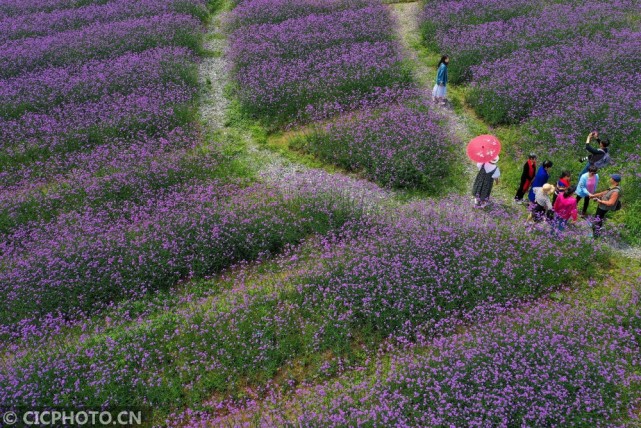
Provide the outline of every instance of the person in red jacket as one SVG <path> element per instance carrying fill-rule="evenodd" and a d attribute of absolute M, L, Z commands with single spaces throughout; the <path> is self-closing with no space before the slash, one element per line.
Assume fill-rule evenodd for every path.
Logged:
<path fill-rule="evenodd" d="M 529 189 L 533 179 L 536 174 L 536 161 L 537 157 L 535 153 L 530 153 L 527 162 L 524 164 L 520 184 L 515 197 L 514 196 L 514 200 L 518 203 L 522 202 L 523 198 L 525 194 Z"/>
<path fill-rule="evenodd" d="M 571 175 L 569 171 L 565 170 L 561 173 L 559 180 L 557 181 L 556 188 L 553 198 L 552 203 L 554 204 L 559 194 L 564 193 L 566 189 L 570 187 L 570 179 Z"/>

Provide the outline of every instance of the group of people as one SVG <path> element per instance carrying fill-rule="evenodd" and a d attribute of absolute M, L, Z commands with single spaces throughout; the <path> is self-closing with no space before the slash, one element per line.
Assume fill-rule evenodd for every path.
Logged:
<path fill-rule="evenodd" d="M 584 147 L 590 154 L 580 159 L 585 165 L 579 175 L 577 185 L 571 185 L 571 175 L 569 171 L 563 171 L 555 185 L 548 183 L 550 170 L 554 163 L 548 159 L 537 169 L 537 156 L 532 152 L 523 167 L 520 183 L 514 198 L 516 203 L 523 203 L 523 199 L 527 191 L 530 211 L 528 221 L 540 222 L 547 221 L 551 223 L 554 231 L 562 232 L 569 222 L 578 220 L 578 204 L 583 200 L 580 217 L 585 218 L 591 199 L 598 204 L 594 218 L 591 222 L 593 238 L 600 236 L 603 223 L 608 213 L 620 209 L 621 205 L 620 174 L 610 174 L 609 187 L 605 190 L 598 192 L 599 180 L 599 171 L 610 163 L 609 147 L 610 143 L 606 137 L 599 137 L 597 130 L 589 133 Z M 477 164 L 479 171 L 473 184 L 472 193 L 475 199 L 475 207 L 481 208 L 487 205 L 494 184 L 499 182 L 500 171 L 497 165 L 500 157 L 496 156 L 492 161 Z M 433 102 L 445 104 L 447 89 L 449 56 L 443 55 L 438 63 L 436 80 L 432 93 Z M 593 141 L 598 142 L 598 147 L 593 146 Z"/>
<path fill-rule="evenodd" d="M 523 203 L 523 199 L 527 191 L 530 211 L 528 221 L 538 222 L 547 221 L 553 226 L 553 231 L 562 232 L 570 221 L 576 221 L 579 215 L 578 206 L 582 199 L 581 217 L 585 218 L 591 199 L 598 204 L 592 223 L 592 237 L 599 237 L 605 218 L 609 212 L 620 209 L 621 201 L 621 174 L 611 174 L 607 190 L 598 191 L 599 183 L 599 170 L 610 164 L 610 156 L 608 152 L 609 140 L 599 136 L 598 132 L 594 131 L 589 134 L 585 143 L 585 149 L 591 154 L 579 160 L 586 163 L 579 176 L 577 185 L 571 185 L 571 175 L 569 171 L 563 171 L 555 185 L 548 183 L 550 170 L 554 163 L 546 159 L 537 170 L 537 156 L 532 152 L 523 166 L 520 183 L 514 198 L 516 203 Z M 483 207 L 488 201 L 494 183 L 498 183 L 500 172 L 497 165 L 499 156 L 491 161 L 484 163 L 476 163 L 479 170 L 472 189 L 476 207 Z M 593 141 L 598 142 L 598 147 L 593 147 Z"/>

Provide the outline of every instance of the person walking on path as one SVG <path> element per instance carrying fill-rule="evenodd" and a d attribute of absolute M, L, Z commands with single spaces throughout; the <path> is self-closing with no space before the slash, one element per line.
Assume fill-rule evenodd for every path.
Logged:
<path fill-rule="evenodd" d="M 528 198 L 531 203 L 534 203 L 535 197 L 533 189 L 536 187 L 541 187 L 546 184 L 549 178 L 549 170 L 553 165 L 553 161 L 546 160 L 539 168 L 536 175 L 533 180 L 528 194 Z"/>
<path fill-rule="evenodd" d="M 535 153 L 530 153 L 526 162 L 523 167 L 520 184 L 516 194 L 514 200 L 518 203 L 522 202 L 524 194 L 528 191 L 536 173 L 536 161 L 537 157 Z"/>
<path fill-rule="evenodd" d="M 605 191 L 593 194 L 592 197 L 599 203 L 593 223 L 592 222 L 593 237 L 598 238 L 601 234 L 602 229 L 607 213 L 610 211 L 616 210 L 617 204 L 621 196 L 621 190 L 619 186 L 621 181 L 621 175 L 617 174 L 610 175 L 610 187 Z"/>
<path fill-rule="evenodd" d="M 588 136 L 585 145 L 585 149 L 591 154 L 578 160 L 581 162 L 587 162 L 579 176 L 580 177 L 587 172 L 589 167 L 593 165 L 599 168 L 605 167 L 610 161 L 609 149 L 610 141 L 605 137 L 599 138 L 599 135 L 597 131 L 593 131 Z M 595 148 L 591 144 L 592 139 L 594 139 L 599 143 L 599 148 Z"/>
<path fill-rule="evenodd" d="M 559 179 L 556 184 L 556 189 L 553 197 L 552 204 L 554 204 L 559 194 L 563 193 L 566 189 L 570 187 L 570 179 L 571 175 L 569 171 L 563 170 L 561 174 Z"/>
<path fill-rule="evenodd" d="M 578 216 L 577 207 L 577 201 L 574 195 L 577 186 L 568 186 L 564 192 L 560 193 L 553 204 L 553 208 L 555 213 L 555 221 L 554 228 L 558 234 L 563 231 L 571 218 L 575 222 Z"/>
<path fill-rule="evenodd" d="M 535 195 L 535 203 L 528 220 L 533 219 L 537 223 L 542 221 L 546 217 L 551 220 L 553 213 L 553 207 L 549 196 L 554 192 L 555 188 L 552 184 L 546 183 L 542 185 L 544 186 L 532 188 Z"/>
<path fill-rule="evenodd" d="M 584 201 L 581 213 L 582 218 L 586 216 L 590 198 L 596 191 L 599 181 L 598 168 L 595 166 L 590 166 L 585 174 L 583 174 L 579 180 L 576 191 L 577 204 L 583 197 Z"/>
<path fill-rule="evenodd" d="M 437 70 L 436 83 L 433 89 L 432 97 L 433 101 L 438 102 L 444 105 L 446 101 L 447 86 L 448 78 L 448 70 L 449 58 L 447 55 L 443 55 L 440 60 L 437 66 Z"/>
<path fill-rule="evenodd" d="M 472 190 L 472 193 L 475 198 L 475 207 L 480 208 L 484 207 L 488 202 L 494 183 L 498 184 L 498 179 L 500 175 L 500 171 L 497 165 L 499 158 L 498 156 L 491 161 L 486 163 L 476 163 L 479 170 L 474 182 Z"/>

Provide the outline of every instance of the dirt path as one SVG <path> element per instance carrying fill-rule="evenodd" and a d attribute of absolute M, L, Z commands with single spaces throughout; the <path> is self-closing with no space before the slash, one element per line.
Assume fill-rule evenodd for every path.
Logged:
<path fill-rule="evenodd" d="M 225 125 L 225 117 L 229 102 L 224 94 L 224 89 L 230 80 L 227 71 L 227 62 L 223 55 L 226 44 L 224 36 L 221 32 L 221 25 L 222 15 L 217 15 L 212 20 L 208 28 L 208 32 L 204 44 L 204 48 L 211 53 L 211 56 L 205 57 L 199 65 L 199 85 L 201 89 L 200 94 L 201 105 L 200 106 L 200 115 L 201 121 L 207 125 L 208 129 L 213 130 L 222 129 Z"/>
<path fill-rule="evenodd" d="M 412 66 L 415 80 L 419 86 L 425 100 L 431 100 L 434 81 L 435 71 L 420 60 L 416 51 L 413 47 L 420 43 L 420 35 L 418 18 L 422 7 L 421 2 L 401 3 L 389 5 L 396 22 L 396 31 L 404 52 L 404 56 L 412 61 Z M 461 118 L 449 108 L 450 107 L 434 106 L 446 119 L 448 128 L 452 130 L 459 141 L 466 143 L 474 136 Z M 468 162 L 465 169 L 467 181 L 470 189 L 477 174 L 477 170 L 474 164 Z M 463 145 L 460 150 L 465 150 Z"/>
<path fill-rule="evenodd" d="M 229 131 L 226 124 L 226 119 L 230 103 L 225 94 L 225 89 L 230 82 L 229 69 L 229 62 L 225 55 L 227 43 L 222 23 L 226 15 L 222 13 L 215 16 L 209 25 L 205 40 L 204 47 L 211 54 L 202 60 L 199 66 L 199 81 L 201 89 L 200 98 L 200 119 L 207 131 L 219 131 L 222 135 Z M 280 181 L 291 175 L 306 170 L 304 166 L 293 164 L 278 154 L 259 146 L 248 133 L 244 133 L 240 136 L 244 141 L 247 151 L 247 161 L 251 169 L 257 172 L 259 176 L 267 181 Z"/>

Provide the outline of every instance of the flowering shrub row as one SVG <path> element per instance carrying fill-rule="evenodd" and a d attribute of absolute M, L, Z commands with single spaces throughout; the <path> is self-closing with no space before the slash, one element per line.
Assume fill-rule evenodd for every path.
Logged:
<path fill-rule="evenodd" d="M 4 0 L 0 6 L 0 16 L 2 18 L 22 15 L 39 12 L 50 12 L 59 9 L 75 8 L 95 4 L 104 3 L 104 0 L 36 0 L 28 2 L 24 2 L 20 0 Z"/>
<path fill-rule="evenodd" d="M 48 335 L 35 341 L 50 346 L 48 355 L 19 357 L 0 371 L 1 399 L 9 403 L 85 404 L 92 405 L 133 403 L 159 406 L 195 404 L 215 391 L 231 394 L 248 379 L 265 384 L 283 364 L 305 353 L 332 350 L 339 355 L 349 350 L 354 337 L 394 337 L 410 339 L 442 331 L 443 325 L 478 313 L 479 306 L 535 296 L 568 282 L 580 272 L 587 274 L 583 265 L 584 256 L 595 257 L 601 250 L 570 238 L 565 244 L 570 252 L 541 236 L 515 236 L 516 220 L 506 213 L 502 225 L 455 210 L 463 200 L 456 198 L 428 205 L 421 202 L 391 215 L 348 222 L 341 232 L 318 240 L 316 257 L 307 263 L 297 263 L 291 254 L 282 263 L 285 268 L 295 266 L 289 274 L 263 286 L 236 277 L 234 289 L 226 292 L 181 297 L 176 309 L 167 309 L 153 317 L 122 323 L 110 320 L 121 326 L 106 335 L 103 324 L 95 338 L 88 333 L 70 347 Z M 178 256 L 191 260 L 193 275 L 239 253 L 270 249 L 274 239 L 283 243 L 282 233 L 294 238 L 297 227 L 321 231 L 330 224 L 339 225 L 338 219 L 356 218 L 344 207 L 345 199 L 299 196 L 295 208 L 274 200 L 262 189 L 252 189 L 254 201 L 248 202 L 248 192 L 230 199 L 224 215 L 216 214 L 219 226 L 212 229 L 207 216 L 194 215 L 216 235 L 186 252 L 181 250 L 181 242 L 191 245 L 186 237 L 200 236 L 200 227 L 181 227 L 183 234 L 165 245 L 149 243 L 149 252 L 136 252 L 150 269 L 144 276 L 137 265 L 137 284 L 143 285 L 146 277 L 190 272 Z M 269 213 L 247 221 L 248 213 L 259 213 L 251 207 L 271 201 Z M 302 213 L 295 222 L 275 222 L 289 210 Z M 88 263 L 92 272 L 113 272 L 107 264 L 97 265 Z M 124 267 L 137 262 L 120 251 L 124 261 L 117 271 L 127 273 Z M 168 229 L 164 222 L 153 222 L 157 238 Z M 90 290 L 96 290 L 95 281 L 82 287 L 84 300 Z M 141 290 L 131 285 L 122 290 L 136 296 Z M 228 220 L 242 211 L 244 223 Z M 124 248 L 129 248 L 143 237 L 138 235 Z M 51 348 L 51 343 L 61 343 L 59 351 Z M 18 343 L 12 355 L 22 354 Z M 173 214 L 162 211 L 176 224 Z M 300 183 L 309 182 L 310 176 L 301 178 Z"/>
<path fill-rule="evenodd" d="M 553 45 L 578 36 L 587 36 L 608 32 L 613 28 L 627 26 L 627 18 L 630 12 L 635 9 L 636 2 L 623 0 L 613 4 L 597 1 L 588 1 L 580 3 L 554 4 L 541 8 L 534 8 L 528 13 L 521 8 L 510 9 L 510 11 L 521 11 L 527 14 L 516 16 L 506 21 L 501 19 L 467 25 L 456 25 L 437 29 L 430 36 L 438 49 L 452 56 L 457 61 L 452 61 L 451 78 L 452 83 L 459 83 L 471 79 L 470 67 L 488 60 L 490 61 L 520 48 L 529 49 Z M 428 22 L 437 19 L 428 5 L 422 18 Z M 424 30 L 426 36 L 435 30 L 428 23 Z M 476 17 L 477 11 L 472 9 L 466 9 L 468 14 Z M 595 23 L 594 16 L 599 16 L 599 20 Z M 496 3 L 490 0 L 490 4 Z"/>
<path fill-rule="evenodd" d="M 17 118 L 27 111 L 43 111 L 61 103 L 80 102 L 99 99 L 104 95 L 116 92 L 122 95 L 127 95 L 139 87 L 147 87 L 165 83 L 172 84 L 195 84 L 194 57 L 187 49 L 178 47 L 164 47 L 149 50 L 139 53 L 128 53 L 116 58 L 87 61 L 81 64 L 64 67 L 55 67 L 7 79 L 0 80 L 0 117 Z"/>
<path fill-rule="evenodd" d="M 565 143 L 576 135 L 582 134 L 587 122 L 599 121 L 594 123 L 595 129 L 608 129 L 608 133 L 617 140 L 622 140 L 635 126 L 635 117 L 629 113 L 620 115 L 630 108 L 625 97 L 609 97 L 603 86 L 609 84 L 608 91 L 616 90 L 614 86 L 621 86 L 621 91 L 633 93 L 640 63 L 641 43 L 641 32 L 628 30 L 617 30 L 608 37 L 578 38 L 566 44 L 532 50 L 522 49 L 508 56 L 472 68 L 474 77 L 473 90 L 470 100 L 473 106 L 491 123 L 517 123 L 530 117 L 552 117 L 592 108 L 600 109 L 605 104 L 609 104 L 607 109 L 603 109 L 604 117 L 585 118 L 581 120 L 568 120 L 569 133 L 557 136 L 557 140 Z M 614 62 L 619 64 L 615 73 L 610 70 Z M 614 115 L 607 116 L 610 109 L 618 109 Z"/>
<path fill-rule="evenodd" d="M 87 60 L 112 57 L 132 51 L 138 52 L 159 46 L 176 45 L 197 49 L 200 43 L 201 29 L 200 22 L 191 16 L 171 13 L 141 18 L 135 18 L 117 22 L 98 23 L 76 30 L 72 30 L 41 37 L 36 37 L 10 41 L 4 44 L 0 54 L 0 78 L 8 78 L 35 69 L 79 63 Z"/>
<path fill-rule="evenodd" d="M 194 91 L 188 87 L 172 87 L 166 84 L 159 87 L 139 88 L 133 93 L 125 96 L 114 94 L 102 97 L 99 101 L 79 104 L 62 105 L 53 109 L 49 114 L 27 113 L 18 120 L 0 121 L 5 129 L 0 133 L 9 143 L 4 148 L 4 153 L 0 153 L 0 166 L 4 168 L 45 161 L 57 153 L 89 149 L 93 146 L 118 137 L 132 138 L 143 133 L 151 135 L 168 132 L 173 128 L 184 124 L 192 117 L 189 109 L 182 110 L 181 106 L 190 101 Z"/>
<path fill-rule="evenodd" d="M 443 118 L 425 106 L 408 107 L 402 105 L 391 107 L 383 111 L 368 110 L 343 118 L 338 121 L 319 127 L 298 146 L 319 157 L 349 170 L 363 171 L 368 178 L 385 186 L 421 188 L 435 194 L 443 191 L 445 181 L 452 170 L 455 162 L 453 137 L 442 127 Z"/>
<path fill-rule="evenodd" d="M 251 1 L 244 1 L 235 7 L 232 15 L 229 20 L 228 25 L 233 29 L 254 24 L 274 24 L 291 19 L 312 15 L 318 15 L 319 19 L 323 19 L 321 15 L 337 12 L 350 9 L 357 9 L 376 4 L 370 0 L 306 0 L 302 2 L 294 0 L 253 0 Z"/>
<path fill-rule="evenodd" d="M 169 138 L 144 138 L 137 142 L 122 143 L 111 139 L 105 143 L 110 146 L 109 158 L 105 158 L 101 150 L 90 151 L 92 158 L 81 168 L 76 167 L 70 173 L 47 177 L 46 192 L 42 189 L 43 183 L 30 180 L 0 190 L 0 236 L 9 232 L 18 226 L 33 221 L 50 221 L 62 212 L 89 207 L 97 207 L 109 203 L 111 207 L 118 203 L 127 201 L 138 203 L 153 198 L 158 190 L 189 182 L 213 177 L 218 174 L 220 153 L 216 150 L 204 151 L 198 149 L 196 138 L 187 136 L 175 130 Z M 113 154 L 116 149 L 120 149 L 118 154 Z"/>
<path fill-rule="evenodd" d="M 77 29 L 91 24 L 116 22 L 125 19 L 157 15 L 164 13 L 181 12 L 181 6 L 188 3 L 180 0 L 157 1 L 143 0 L 135 3 L 125 0 L 118 0 L 100 4 L 94 4 L 79 8 L 57 10 L 47 13 L 39 12 L 0 20 L 0 45 L 10 40 L 39 36 L 45 36 L 59 32 Z M 201 13 L 205 13 L 204 4 L 200 4 Z"/>
<path fill-rule="evenodd" d="M 232 22 L 244 23 L 231 36 L 230 57 L 236 61 L 233 72 L 240 100 L 247 113 L 266 118 L 272 123 L 281 124 L 318 117 L 318 112 L 336 113 L 351 107 L 354 103 L 353 99 L 367 99 L 381 94 L 381 88 L 409 88 L 410 74 L 405 65 L 396 42 L 390 41 L 392 22 L 387 9 L 380 5 L 375 6 L 370 3 L 356 2 L 362 9 L 352 11 L 350 2 L 337 1 L 322 4 L 323 15 L 311 14 L 318 2 L 312 0 L 303 2 L 300 6 L 310 7 L 307 12 L 286 9 L 290 20 L 281 21 L 277 16 L 280 10 L 290 6 L 290 2 L 276 2 L 272 11 L 276 15 L 260 25 L 249 25 L 246 16 L 247 8 L 264 5 L 262 0 L 243 2 L 233 13 Z M 404 94 L 401 90 L 382 94 L 387 95 Z M 267 17 L 271 15 L 261 11 L 261 16 Z M 265 54 L 253 55 L 262 50 Z M 387 96 L 380 101 L 389 101 Z"/>
<path fill-rule="evenodd" d="M 309 52 L 347 43 L 372 42 L 390 40 L 392 36 L 390 29 L 390 19 L 382 5 L 373 5 L 359 9 L 351 9 L 340 11 L 324 16 L 320 16 L 313 14 L 287 20 L 278 24 L 265 24 L 249 25 L 236 30 L 230 42 L 231 46 L 229 56 L 236 68 L 261 60 L 269 59 L 273 57 L 286 58 L 295 58 L 303 56 Z"/>
<path fill-rule="evenodd" d="M 0 319 L 6 323 L 37 315 L 60 312 L 72 314 L 87 310 L 98 310 L 107 303 L 125 296 L 140 296 L 146 292 L 169 287 L 182 279 L 211 274 L 240 260 L 251 259 L 265 252 L 275 251 L 287 243 L 295 242 L 310 233 L 324 231 L 336 227 L 359 213 L 343 190 L 324 191 L 306 186 L 304 190 L 287 193 L 260 185 L 242 188 L 213 181 L 211 183 L 164 190 L 137 205 L 132 202 L 118 204 L 108 203 L 95 208 L 87 206 L 78 211 L 61 214 L 55 221 L 18 228 L 0 246 L 3 257 L 3 268 L 0 272 L 0 288 L 6 296 L 0 307 Z"/>
<path fill-rule="evenodd" d="M 586 310 L 583 305 L 564 304 L 553 307 L 543 303 L 519 312 L 507 319 L 500 319 L 458 335 L 426 344 L 426 349 L 417 348 L 393 355 L 387 364 L 378 363 L 373 376 L 352 380 L 348 378 L 314 387 L 299 389 L 289 403 L 276 400 L 262 410 L 252 405 L 253 415 L 245 409 L 237 414 L 237 427 L 243 421 L 272 426 L 294 425 L 313 426 L 379 425 L 392 426 L 627 426 L 639 421 L 634 398 L 641 384 L 638 369 L 640 365 L 641 312 L 637 292 L 629 302 L 619 304 L 616 309 Z M 183 426 L 206 426 L 230 423 L 230 418 L 217 418 L 187 412 L 177 419 L 187 423 Z"/>

